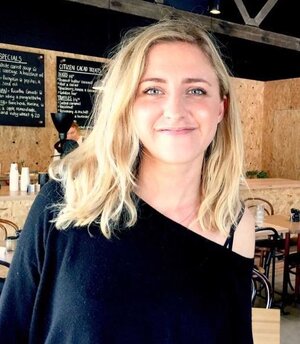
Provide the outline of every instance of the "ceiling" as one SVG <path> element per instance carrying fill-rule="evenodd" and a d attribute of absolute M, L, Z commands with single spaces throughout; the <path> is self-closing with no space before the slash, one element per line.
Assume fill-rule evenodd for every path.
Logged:
<path fill-rule="evenodd" d="M 300 77 L 300 52 L 295 50 L 278 47 L 266 44 L 215 33 L 220 42 L 222 50 L 225 55 L 228 64 L 234 75 L 240 77 L 266 81 L 267 80 L 285 79 L 289 78 Z M 278 0 L 259 26 L 260 29 L 289 36 L 300 38 L 299 0 Z M 234 23 L 246 25 L 242 16 L 234 0 L 219 0 L 221 13 L 218 15 L 213 15 L 209 13 L 209 7 L 213 1 L 207 0 L 164 0 L 164 4 L 196 13 Z M 256 16 L 267 2 L 267 0 L 242 0 L 250 18 L 255 18 Z M 148 2 L 156 2 L 150 0 Z"/>
<path fill-rule="evenodd" d="M 259 26 L 261 29 L 274 32 L 296 37 L 300 37 L 299 4 L 299 0 L 278 0 Z M 211 16 L 208 10 L 211 5 L 215 1 L 211 0 L 164 0 L 163 3 L 177 8 L 186 9 L 192 12 L 201 14 Z M 219 0 L 221 13 L 217 15 L 213 17 L 236 23 L 244 24 L 243 18 L 234 0 Z M 250 17 L 254 18 L 267 2 L 267 0 L 242 0 L 241 2 L 243 3 Z M 158 0 L 145 0 L 151 2 L 161 2 Z"/>
<path fill-rule="evenodd" d="M 20 2 L 16 0 L 12 0 L 1 3 L 0 43 L 5 43 L 28 46 L 95 56 L 107 56 L 108 51 L 119 41 L 124 32 L 131 27 L 147 25 L 155 20 L 139 16 L 98 7 L 99 3 L 129 4 L 138 2 L 134 0 L 122 0 L 117 1 L 107 0 L 59 0 L 44 1 L 42 6 L 39 2 L 31 0 Z M 230 36 L 226 34 L 215 33 L 227 63 L 234 76 L 244 78 L 265 81 L 300 77 L 300 52 L 298 51 Z M 300 23 L 297 9 L 289 11 L 289 6 L 300 2 L 299 0 L 278 0 L 274 7 L 260 25 L 260 29 L 300 38 Z M 244 22 L 234 0 L 221 0 L 221 14 L 213 17 L 226 21 L 243 24 Z M 207 16 L 211 16 L 207 10 L 208 6 L 208 0 L 163 0 L 177 6 L 191 4 L 190 10 Z M 243 0 L 251 18 L 255 17 L 267 0 Z M 143 0 L 149 2 L 161 2 L 161 0 Z M 246 27 L 242 24 L 240 30 Z"/>

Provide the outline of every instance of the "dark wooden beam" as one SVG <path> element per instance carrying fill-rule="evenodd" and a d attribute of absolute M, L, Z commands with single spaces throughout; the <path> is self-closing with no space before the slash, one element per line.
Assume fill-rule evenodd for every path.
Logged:
<path fill-rule="evenodd" d="M 266 44 L 297 51 L 300 51 L 300 38 L 285 35 L 273 32 L 267 31 L 254 27 L 234 23 L 210 17 L 176 9 L 171 7 L 159 4 L 146 2 L 141 0 L 64 0 L 111 10 L 123 13 L 135 15 L 156 20 L 158 20 L 169 14 L 179 14 L 192 17 L 198 19 L 205 28 L 209 31 L 234 37 Z"/>

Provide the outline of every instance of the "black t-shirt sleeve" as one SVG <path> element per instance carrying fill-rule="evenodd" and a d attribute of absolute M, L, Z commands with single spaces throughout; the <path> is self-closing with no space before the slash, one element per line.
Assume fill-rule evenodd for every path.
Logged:
<path fill-rule="evenodd" d="M 6 343 L 24 343 L 28 342 L 33 309 L 43 264 L 45 243 L 49 232 L 54 225 L 50 221 L 54 215 L 54 208 L 51 206 L 61 200 L 61 190 L 58 183 L 51 181 L 44 185 L 34 201 L 28 215 L 23 229 L 18 242 L 5 284 L 0 297 L 0 334 L 1 342 Z"/>

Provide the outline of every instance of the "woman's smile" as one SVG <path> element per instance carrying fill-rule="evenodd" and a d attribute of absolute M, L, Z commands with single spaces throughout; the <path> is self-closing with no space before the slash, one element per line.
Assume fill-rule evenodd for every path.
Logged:
<path fill-rule="evenodd" d="M 169 135 L 185 135 L 189 134 L 195 130 L 195 128 L 184 127 L 178 128 L 162 128 L 157 130 L 158 132 Z"/>

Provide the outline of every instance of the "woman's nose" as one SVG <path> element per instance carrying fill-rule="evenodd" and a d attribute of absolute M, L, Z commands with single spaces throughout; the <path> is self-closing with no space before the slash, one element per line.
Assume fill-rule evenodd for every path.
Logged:
<path fill-rule="evenodd" d="M 164 117 L 170 119 L 178 119 L 184 117 L 186 112 L 184 101 L 182 100 L 180 96 L 169 96 L 169 97 L 166 102 L 164 110 Z"/>

